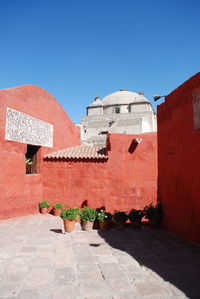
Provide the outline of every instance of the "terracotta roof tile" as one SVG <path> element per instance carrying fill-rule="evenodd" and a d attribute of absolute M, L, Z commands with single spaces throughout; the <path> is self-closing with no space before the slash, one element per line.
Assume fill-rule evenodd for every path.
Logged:
<path fill-rule="evenodd" d="M 76 146 L 68 148 L 51 153 L 46 155 L 45 158 L 52 159 L 57 159 L 61 158 L 70 159 L 108 159 L 108 157 L 106 154 L 106 148 L 101 146 L 85 146 L 81 145 L 83 146 Z"/>

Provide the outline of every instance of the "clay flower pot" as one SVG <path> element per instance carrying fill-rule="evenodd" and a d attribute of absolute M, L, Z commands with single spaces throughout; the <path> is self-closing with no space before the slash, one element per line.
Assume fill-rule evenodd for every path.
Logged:
<path fill-rule="evenodd" d="M 123 221 L 115 221 L 115 228 L 118 230 L 124 230 L 125 229 L 126 223 Z"/>
<path fill-rule="evenodd" d="M 46 214 L 48 212 L 48 208 L 46 207 L 42 207 L 44 208 L 40 208 L 40 213 L 42 214 Z"/>
<path fill-rule="evenodd" d="M 87 231 L 91 231 L 93 228 L 94 222 L 96 218 L 97 214 L 97 211 L 95 209 L 91 208 L 85 206 L 81 211 L 80 218 L 81 220 L 82 230 Z"/>
<path fill-rule="evenodd" d="M 92 231 L 93 227 L 94 221 L 83 221 L 81 222 L 82 226 L 82 230 L 87 231 Z"/>
<path fill-rule="evenodd" d="M 75 224 L 75 220 L 77 213 L 76 209 L 74 208 L 70 208 L 66 209 L 63 209 L 61 213 L 61 217 L 63 220 L 64 228 L 65 232 L 72 232 L 74 230 Z"/>
<path fill-rule="evenodd" d="M 64 206 L 62 205 L 64 204 L 58 203 L 57 203 L 53 205 L 53 215 L 56 216 L 61 216 L 62 210 Z"/>
<path fill-rule="evenodd" d="M 54 216 L 60 216 L 62 211 L 62 209 L 60 209 L 54 208 L 53 211 Z"/>
<path fill-rule="evenodd" d="M 126 226 L 126 222 L 128 218 L 127 212 L 121 211 L 117 211 L 114 213 L 113 220 L 114 218 L 115 227 L 117 230 L 121 230 L 125 229 Z"/>
<path fill-rule="evenodd" d="M 45 201 L 40 202 L 39 205 L 40 212 L 41 214 L 45 214 L 49 212 L 49 210 L 48 210 L 50 206 L 50 203 L 49 202 L 45 200 Z"/>
<path fill-rule="evenodd" d="M 108 230 L 111 226 L 111 221 L 99 221 L 99 226 L 101 231 L 104 231 Z"/>
<path fill-rule="evenodd" d="M 65 232 L 72 232 L 74 230 L 75 224 L 75 220 L 63 219 L 64 228 Z"/>
<path fill-rule="evenodd" d="M 131 223 L 131 227 L 134 229 L 138 229 L 142 227 L 142 218 L 144 217 L 144 213 L 143 210 L 139 209 L 132 209 L 129 213 L 128 217 Z"/>

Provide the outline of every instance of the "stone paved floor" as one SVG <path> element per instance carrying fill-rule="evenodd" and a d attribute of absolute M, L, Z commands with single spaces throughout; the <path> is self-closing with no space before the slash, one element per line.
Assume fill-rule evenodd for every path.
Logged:
<path fill-rule="evenodd" d="M 76 229 L 73 233 L 62 234 L 62 219 L 49 215 L 34 215 L 7 220 L 0 221 L 0 298 L 36 299 L 41 298 L 55 299 L 66 298 L 94 299 L 153 298 L 157 299 L 188 298 L 200 298 L 200 246 L 182 240 L 163 231 L 144 228 L 140 230 L 133 230 L 128 228 L 124 231 L 117 231 L 113 229 L 107 232 L 99 232 L 95 230 L 91 232 L 85 232 L 80 230 L 79 224 L 76 225 Z"/>

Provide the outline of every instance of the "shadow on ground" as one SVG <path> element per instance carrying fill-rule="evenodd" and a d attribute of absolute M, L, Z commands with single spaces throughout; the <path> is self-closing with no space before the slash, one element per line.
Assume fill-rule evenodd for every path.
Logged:
<path fill-rule="evenodd" d="M 184 240 L 162 230 L 158 229 L 145 228 L 139 229 L 135 229 L 127 228 L 121 232 L 114 229 L 107 231 L 99 231 L 99 235 L 111 246 L 116 249 L 127 252 L 131 256 L 143 267 L 149 269 L 155 277 L 158 275 L 162 278 L 176 287 L 187 295 L 188 298 L 200 298 L 200 246 Z"/>
<path fill-rule="evenodd" d="M 50 229 L 50 231 L 53 231 L 51 232 L 62 234 L 62 232 L 63 234 L 62 229 Z"/>

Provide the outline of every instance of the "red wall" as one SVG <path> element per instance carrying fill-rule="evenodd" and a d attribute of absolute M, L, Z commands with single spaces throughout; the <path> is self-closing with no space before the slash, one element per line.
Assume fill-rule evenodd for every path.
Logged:
<path fill-rule="evenodd" d="M 193 120 L 193 93 L 200 94 L 200 72 L 187 81 L 166 97 L 165 102 L 158 107 L 158 191 L 158 197 L 162 202 L 164 209 L 164 224 L 167 229 L 180 235 L 185 238 L 198 242 L 200 242 L 200 130 L 195 130 Z"/>
<path fill-rule="evenodd" d="M 14 217 L 38 212 L 38 202 L 43 199 L 43 178 L 42 173 L 43 169 L 42 160 L 43 155 L 44 155 L 55 150 L 79 144 L 79 130 L 74 125 L 56 99 L 43 89 L 36 86 L 23 86 L 4 90 L 0 90 L 0 155 L 1 159 L 0 168 L 0 188 L 1 192 L 0 197 L 0 218 Z M 40 174 L 28 175 L 25 174 L 25 156 L 27 144 L 22 143 L 5 140 L 6 108 L 9 107 L 15 109 L 54 125 L 54 148 L 41 147 L 39 154 L 39 169 Z"/>
<path fill-rule="evenodd" d="M 66 207 L 75 206 L 80 206 L 85 200 L 90 207 L 98 208 L 103 206 L 109 211 L 119 210 L 122 209 L 126 211 L 132 208 L 142 208 L 147 204 L 151 202 L 156 202 L 157 194 L 157 133 L 149 133 L 140 135 L 112 134 L 109 137 L 110 151 L 108 152 L 109 158 L 106 162 L 90 161 L 44 161 L 44 195 L 51 203 L 60 202 L 64 203 Z M 129 152 L 131 144 L 134 138 L 142 138 L 142 142 L 137 146 L 134 152 Z"/>

